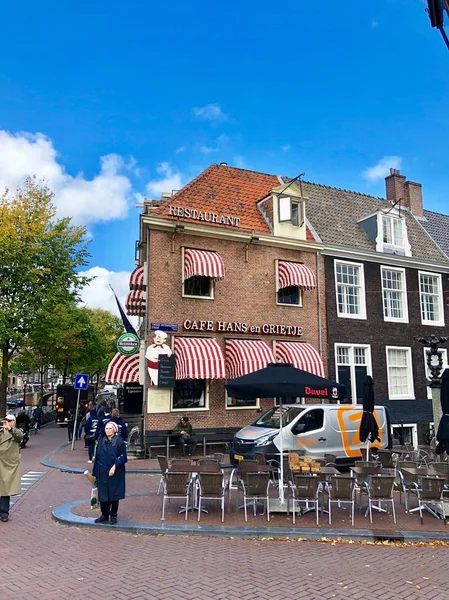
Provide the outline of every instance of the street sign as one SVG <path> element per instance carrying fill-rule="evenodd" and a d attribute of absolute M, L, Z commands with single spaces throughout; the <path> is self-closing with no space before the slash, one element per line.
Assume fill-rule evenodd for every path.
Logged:
<path fill-rule="evenodd" d="M 178 326 L 177 324 L 157 323 L 151 323 L 150 325 L 151 331 L 161 330 L 162 331 L 177 332 L 178 330 Z"/>
<path fill-rule="evenodd" d="M 89 379 L 89 375 L 85 374 L 77 374 L 76 373 L 75 378 L 74 388 L 80 390 L 87 390 L 88 386 Z"/>

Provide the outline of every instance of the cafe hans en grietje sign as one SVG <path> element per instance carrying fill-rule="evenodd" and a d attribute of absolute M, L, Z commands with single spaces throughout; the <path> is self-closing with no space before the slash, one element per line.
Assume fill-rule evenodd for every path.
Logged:
<path fill-rule="evenodd" d="M 238 333 L 250 333 L 272 335 L 299 336 L 303 335 L 303 328 L 299 326 L 272 324 L 250 325 L 245 322 L 230 322 L 222 321 L 200 320 L 185 320 L 183 323 L 183 329 L 189 331 L 227 332 Z"/>
<path fill-rule="evenodd" d="M 182 217 L 205 222 L 239 227 L 240 217 L 225 215 L 208 211 L 204 211 L 182 207 L 170 206 L 168 208 L 168 215 L 171 216 Z"/>

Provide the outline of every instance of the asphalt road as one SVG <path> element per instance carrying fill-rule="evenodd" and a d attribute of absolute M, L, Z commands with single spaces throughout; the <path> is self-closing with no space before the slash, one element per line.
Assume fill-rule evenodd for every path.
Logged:
<path fill-rule="evenodd" d="M 0 599 L 11 600 L 82 600 L 100 598 L 127 600 L 196 600 L 215 599 L 231 600 L 344 599 L 447 600 L 449 596 L 449 576 L 447 566 L 449 546 L 387 546 L 294 541 L 261 541 L 242 539 L 136 535 L 110 531 L 99 531 L 69 527 L 56 523 L 51 516 L 51 510 L 55 505 L 88 497 L 84 477 L 41 467 L 39 459 L 66 441 L 67 432 L 52 426 L 31 437 L 29 445 L 23 452 L 22 473 L 45 472 L 13 506 L 9 523 L 0 523 L 0 558 L 2 570 Z M 133 477 L 143 477 L 128 475 L 128 490 L 133 491 Z"/>

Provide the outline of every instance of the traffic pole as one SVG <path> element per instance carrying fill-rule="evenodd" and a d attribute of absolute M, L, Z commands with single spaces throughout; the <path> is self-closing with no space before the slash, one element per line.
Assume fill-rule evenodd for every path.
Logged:
<path fill-rule="evenodd" d="M 80 389 L 78 389 L 77 401 L 76 406 L 76 410 L 75 414 L 73 430 L 72 439 L 71 451 L 74 451 L 74 447 L 76 431 L 77 423 L 77 418 L 79 409 L 80 395 Z"/>

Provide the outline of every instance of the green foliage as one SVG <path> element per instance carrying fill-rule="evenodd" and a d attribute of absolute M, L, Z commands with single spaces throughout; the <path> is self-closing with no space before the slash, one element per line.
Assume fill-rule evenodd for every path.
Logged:
<path fill-rule="evenodd" d="M 33 178 L 27 178 L 23 186 L 11 195 L 8 190 L 0 198 L 0 344 L 2 367 L 0 389 L 0 413 L 5 411 L 8 368 L 9 360 L 37 325 L 37 320 L 42 309 L 75 295 L 87 282 L 86 278 L 78 277 L 77 269 L 87 265 L 88 253 L 84 227 L 71 226 L 70 219 L 57 219 L 52 201 L 54 196 L 47 186 Z"/>

